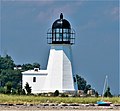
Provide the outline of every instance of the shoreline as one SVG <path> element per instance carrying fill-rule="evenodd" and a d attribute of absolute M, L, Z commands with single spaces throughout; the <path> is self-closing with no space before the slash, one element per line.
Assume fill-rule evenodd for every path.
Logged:
<path fill-rule="evenodd" d="M 96 104 L 80 104 L 76 103 L 70 104 L 62 103 L 58 104 L 54 103 L 45 103 L 41 104 L 0 104 L 0 111 L 5 111 L 10 110 L 14 111 L 13 110 L 17 111 L 21 110 L 19 111 L 27 111 L 25 110 L 30 111 L 35 111 L 35 110 L 37 111 L 44 110 L 42 111 L 47 110 L 53 110 L 51 111 L 56 110 L 113 110 L 117 111 L 117 110 L 119 111 L 120 109 L 120 104 L 112 104 L 109 106 L 99 106 Z"/>

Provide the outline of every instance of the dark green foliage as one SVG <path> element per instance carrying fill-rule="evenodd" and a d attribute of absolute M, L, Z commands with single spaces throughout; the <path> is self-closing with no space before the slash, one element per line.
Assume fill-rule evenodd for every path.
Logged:
<path fill-rule="evenodd" d="M 0 93 L 3 94 L 5 93 L 5 88 L 4 87 L 0 87 Z"/>
<path fill-rule="evenodd" d="M 78 86 L 78 90 L 84 90 L 86 86 L 86 80 L 85 82 L 84 78 L 80 77 L 82 76 L 76 75 L 77 82 Z"/>
<path fill-rule="evenodd" d="M 22 70 L 26 71 L 27 70 L 32 70 L 33 69 L 33 65 L 31 64 L 23 64 L 22 66 Z"/>
<path fill-rule="evenodd" d="M 85 86 L 84 93 L 87 94 L 87 91 L 91 89 L 91 85 L 89 84 Z"/>
<path fill-rule="evenodd" d="M 6 55 L 5 57 L 1 57 L 0 55 L 0 68 L 1 70 L 4 69 L 2 70 L 9 69 L 14 69 L 15 64 L 14 63 L 14 62 L 10 56 Z"/>
<path fill-rule="evenodd" d="M 23 71 L 30 70 L 36 68 L 40 68 L 40 64 L 39 63 L 27 64 L 19 65 L 15 65 L 13 60 L 12 60 L 11 56 L 7 55 L 5 57 L 1 57 L 0 55 L 0 93 L 5 93 L 20 94 L 25 94 L 25 90 L 22 90 L 22 83 L 21 85 L 22 76 L 21 72 Z M 22 68 L 21 70 L 18 69 L 14 70 L 14 68 L 15 66 L 19 67 L 23 67 Z M 29 95 L 31 92 L 31 87 L 29 90 L 29 87 L 27 90 Z"/>
<path fill-rule="evenodd" d="M 59 91 L 57 89 L 54 93 L 54 96 L 59 96 Z"/>
<path fill-rule="evenodd" d="M 7 94 L 11 94 L 12 90 L 12 84 L 9 80 L 5 85 L 6 89 L 5 93 Z"/>
<path fill-rule="evenodd" d="M 85 79 L 78 75 L 76 75 L 78 87 L 78 90 L 83 90 L 86 95 L 87 93 L 87 91 L 91 89 L 91 85 L 89 83 L 87 86 L 87 83 Z"/>
<path fill-rule="evenodd" d="M 22 65 L 22 69 L 23 71 L 35 69 L 33 68 L 40 68 L 40 64 L 38 63 L 34 63 L 32 64 L 24 64 Z"/>
<path fill-rule="evenodd" d="M 20 95 L 23 93 L 22 90 L 22 85 L 20 83 L 17 85 L 16 92 L 19 96 Z"/>
<path fill-rule="evenodd" d="M 99 95 L 97 91 L 95 93 L 95 97 L 99 97 Z"/>
<path fill-rule="evenodd" d="M 68 97 L 68 95 L 64 93 L 63 94 L 62 92 L 61 97 Z"/>
<path fill-rule="evenodd" d="M 20 94 L 25 95 L 26 95 L 25 91 L 26 90 L 22 89 L 22 93 Z"/>
<path fill-rule="evenodd" d="M 5 86 L 6 83 L 10 81 L 13 85 L 14 88 L 16 88 L 17 84 L 21 82 L 22 76 L 21 72 L 19 70 L 5 69 L 7 70 L 2 70 L 0 74 L 0 78 L 1 86 Z"/>
<path fill-rule="evenodd" d="M 40 68 L 40 64 L 38 63 L 33 63 L 33 67 L 36 68 Z"/>
<path fill-rule="evenodd" d="M 21 83 L 22 77 L 21 71 L 19 70 L 14 70 L 15 65 L 14 62 L 10 56 L 6 55 L 5 57 L 1 57 L 0 55 L 0 81 L 1 93 L 7 93 L 8 94 L 17 92 L 15 90 L 18 83 Z"/>
<path fill-rule="evenodd" d="M 17 94 L 16 89 L 12 88 L 11 90 L 11 94 L 14 94 L 12 95 Z"/>
<path fill-rule="evenodd" d="M 31 93 L 31 88 L 28 83 L 27 84 L 26 82 L 25 89 L 27 93 L 27 95 L 30 95 Z"/>
<path fill-rule="evenodd" d="M 107 87 L 107 89 L 105 93 L 104 92 L 104 97 L 112 97 L 113 96 L 110 91 L 110 87 Z"/>
<path fill-rule="evenodd" d="M 1 57 L 0 55 L 0 86 L 3 87 L 4 87 L 6 83 L 11 82 L 13 88 L 16 88 L 17 84 L 21 82 L 22 75 L 20 71 L 18 70 L 14 70 L 14 66 L 15 66 L 14 62 L 10 56 L 6 55 L 5 57 Z"/>

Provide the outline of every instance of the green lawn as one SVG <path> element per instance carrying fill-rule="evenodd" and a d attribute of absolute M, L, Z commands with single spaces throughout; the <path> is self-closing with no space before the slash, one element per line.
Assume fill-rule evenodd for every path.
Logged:
<path fill-rule="evenodd" d="M 26 96 L 12 95 L 8 95 L 0 94 L 0 103 L 8 103 L 17 104 L 21 103 L 26 104 L 33 104 L 48 103 L 85 103 L 83 104 L 88 103 L 95 103 L 100 100 L 101 100 L 101 98 L 91 97 L 83 97 L 85 98 L 81 97 L 44 97 L 36 96 L 30 95 L 32 96 L 28 96 L 24 95 Z M 103 98 L 106 100 L 111 101 L 109 102 L 120 104 L 120 97 L 114 97 L 112 98 Z"/>

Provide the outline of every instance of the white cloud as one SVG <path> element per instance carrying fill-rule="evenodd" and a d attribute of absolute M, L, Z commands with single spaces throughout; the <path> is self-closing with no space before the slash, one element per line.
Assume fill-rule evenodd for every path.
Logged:
<path fill-rule="evenodd" d="M 77 13 L 77 9 L 80 5 L 81 7 L 82 2 L 81 1 L 73 2 L 65 2 L 64 0 L 64 4 L 62 1 L 61 3 L 63 4 L 57 4 L 57 2 L 52 2 L 47 8 L 45 4 L 44 6 L 46 7 L 46 10 L 40 10 L 40 11 L 37 17 L 39 20 L 40 21 L 42 22 L 43 21 L 47 18 L 49 18 L 49 20 L 50 20 L 54 19 L 52 20 L 56 19 L 57 16 L 58 18 L 58 14 L 63 13 L 65 13 L 65 15 L 72 16 L 76 11 Z"/>
<path fill-rule="evenodd" d="M 119 13 L 119 8 L 118 7 L 114 7 L 111 12 L 112 15 L 115 15 Z"/>
<path fill-rule="evenodd" d="M 118 19 L 119 17 L 120 11 L 119 7 L 114 7 L 111 11 L 111 15 L 112 15 L 114 19 Z"/>
<path fill-rule="evenodd" d="M 28 3 L 26 4 L 31 4 L 32 2 L 32 5 L 40 6 L 44 5 L 48 5 L 54 3 L 56 1 L 54 0 L 1 0 L 4 2 L 19 2 L 20 4 L 20 2 L 25 4 Z"/>
<path fill-rule="evenodd" d="M 119 11 L 120 13 L 119 7 L 115 6 L 117 7 L 109 8 L 111 9 L 107 8 L 109 9 L 105 11 L 104 14 L 105 15 L 113 19 L 114 20 L 118 20 L 119 16 Z"/>

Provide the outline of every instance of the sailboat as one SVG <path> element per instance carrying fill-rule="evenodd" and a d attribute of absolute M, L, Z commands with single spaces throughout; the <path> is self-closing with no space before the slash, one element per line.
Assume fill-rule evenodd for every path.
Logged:
<path fill-rule="evenodd" d="M 99 101 L 97 101 L 98 106 L 110 106 L 111 103 L 113 103 L 105 100 L 103 100 L 105 91 L 108 86 L 108 76 L 106 74 L 105 83 L 104 81 L 104 86 L 102 95 L 102 99 Z"/>

